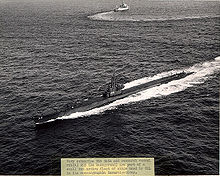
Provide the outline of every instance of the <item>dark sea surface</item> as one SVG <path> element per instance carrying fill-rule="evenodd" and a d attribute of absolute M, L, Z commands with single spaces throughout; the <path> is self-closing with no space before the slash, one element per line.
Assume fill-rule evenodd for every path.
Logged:
<path fill-rule="evenodd" d="M 21 0 L 0 0 L 0 170 L 0 174 L 60 174 L 60 158 L 72 157 L 155 157 L 156 174 L 219 174 L 219 84 L 220 62 L 220 1 L 152 1 L 138 0 L 128 2 L 132 9 L 123 13 L 114 13 L 110 11 L 121 1 L 93 0 L 47 0 L 43 1 Z M 65 120 L 49 123 L 41 128 L 36 128 L 33 118 L 40 117 L 52 112 L 59 112 L 86 100 L 97 96 L 99 87 L 110 79 L 114 69 L 118 70 L 122 81 L 128 87 L 184 70 L 188 72 L 193 71 L 193 74 L 185 78 L 145 90 L 137 94 L 87 112 L 72 114 L 66 117 L 58 117 Z"/>

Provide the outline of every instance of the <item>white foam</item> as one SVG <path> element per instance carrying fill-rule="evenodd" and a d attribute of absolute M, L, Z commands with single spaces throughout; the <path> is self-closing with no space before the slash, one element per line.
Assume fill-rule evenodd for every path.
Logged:
<path fill-rule="evenodd" d="M 97 20 L 112 21 L 144 21 L 148 22 L 153 21 L 159 21 L 176 20 L 194 19 L 212 18 L 220 17 L 219 15 L 205 16 L 188 16 L 170 17 L 171 16 L 165 17 L 150 17 L 145 16 L 135 15 L 130 14 L 126 16 L 119 13 L 115 13 L 114 11 L 110 11 L 106 12 L 98 13 L 87 17 L 93 20 Z"/>
<path fill-rule="evenodd" d="M 164 72 L 151 77 L 146 77 L 136 80 L 130 82 L 125 84 L 124 87 L 125 85 L 124 89 L 128 89 L 128 88 L 142 84 L 158 79 L 169 76 L 179 73 L 183 72 L 184 70 L 182 69 L 180 70 L 175 70 L 175 71 L 173 70 L 168 72 Z"/>
<path fill-rule="evenodd" d="M 109 21 L 114 20 L 110 15 L 115 12 L 113 11 L 107 11 L 109 12 L 105 12 L 94 14 L 96 15 L 89 16 L 87 17 L 93 20 L 105 20 Z"/>
<path fill-rule="evenodd" d="M 189 68 L 183 70 L 186 72 L 194 72 L 194 73 L 184 78 L 177 80 L 172 81 L 166 84 L 161 84 L 163 85 L 153 87 L 137 93 L 137 94 L 132 95 L 122 99 L 117 100 L 110 104 L 84 112 L 78 112 L 71 114 L 67 116 L 58 117 L 57 119 L 72 119 L 81 117 L 85 116 L 96 115 L 102 113 L 107 110 L 115 109 L 116 107 L 120 105 L 127 104 L 135 102 L 142 101 L 155 97 L 165 96 L 182 91 L 192 86 L 204 83 L 209 77 L 211 75 L 215 73 L 220 71 L 220 57 L 216 57 L 214 61 L 197 64 Z M 173 74 L 178 73 L 184 71 L 182 70 L 175 70 L 173 71 L 172 71 L 161 73 L 152 77 L 147 77 L 140 79 L 136 80 L 126 84 L 126 88 L 136 85 L 146 83 L 144 82 L 157 79 Z"/>
<path fill-rule="evenodd" d="M 217 58 L 216 56 L 215 61 L 220 61 L 220 56 L 218 57 Z"/>

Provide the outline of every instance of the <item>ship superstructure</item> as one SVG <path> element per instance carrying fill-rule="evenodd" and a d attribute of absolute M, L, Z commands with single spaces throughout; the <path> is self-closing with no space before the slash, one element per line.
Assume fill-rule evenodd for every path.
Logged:
<path fill-rule="evenodd" d="M 118 8 L 116 5 L 116 9 L 115 7 L 114 12 L 126 11 L 129 10 L 129 6 L 125 3 L 124 2 L 123 0 L 122 3 Z"/>

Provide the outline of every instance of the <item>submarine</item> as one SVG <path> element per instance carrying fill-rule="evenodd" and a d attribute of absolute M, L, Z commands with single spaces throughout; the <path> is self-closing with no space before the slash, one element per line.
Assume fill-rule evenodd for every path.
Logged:
<path fill-rule="evenodd" d="M 175 80 L 181 79 L 187 76 L 192 74 L 193 72 L 186 73 L 185 71 L 178 73 L 165 77 L 150 81 L 149 82 L 138 85 L 125 89 L 123 84 L 118 83 L 116 76 L 114 72 L 110 82 L 107 83 L 99 88 L 100 95 L 96 97 L 91 98 L 81 104 L 77 105 L 77 107 L 72 107 L 68 110 L 61 112 L 54 112 L 47 114 L 47 115 L 35 118 L 34 119 L 36 126 L 42 125 L 48 123 L 46 122 L 51 122 L 57 120 L 57 118 L 64 116 L 67 116 L 73 113 L 86 111 L 106 105 L 111 103 L 119 99 L 121 99 L 131 95 L 147 89 L 153 87 L 168 83 L 169 82 Z"/>

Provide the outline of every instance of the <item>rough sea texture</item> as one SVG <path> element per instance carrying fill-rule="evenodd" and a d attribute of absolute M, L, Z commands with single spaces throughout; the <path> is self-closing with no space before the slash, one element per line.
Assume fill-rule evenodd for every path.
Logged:
<path fill-rule="evenodd" d="M 156 174 L 219 174 L 219 91 L 220 55 L 220 1 L 151 1 L 141 0 L 128 2 L 131 8 L 127 13 L 114 13 L 110 11 L 121 1 L 93 0 L 47 0 L 43 1 L 20 0 L 16 1 L 0 0 L 0 169 L 0 174 L 60 174 L 60 157 L 155 157 Z M 111 105 L 80 114 L 73 114 L 67 117 L 58 117 L 65 120 L 49 123 L 44 127 L 36 128 L 33 118 L 43 116 L 49 113 L 62 111 L 89 98 L 97 96 L 99 86 L 105 83 L 111 77 L 113 69 L 117 69 L 121 80 L 128 87 L 184 70 L 188 72 L 192 71 L 196 73 L 183 79 L 165 84 L 112 103 Z"/>

